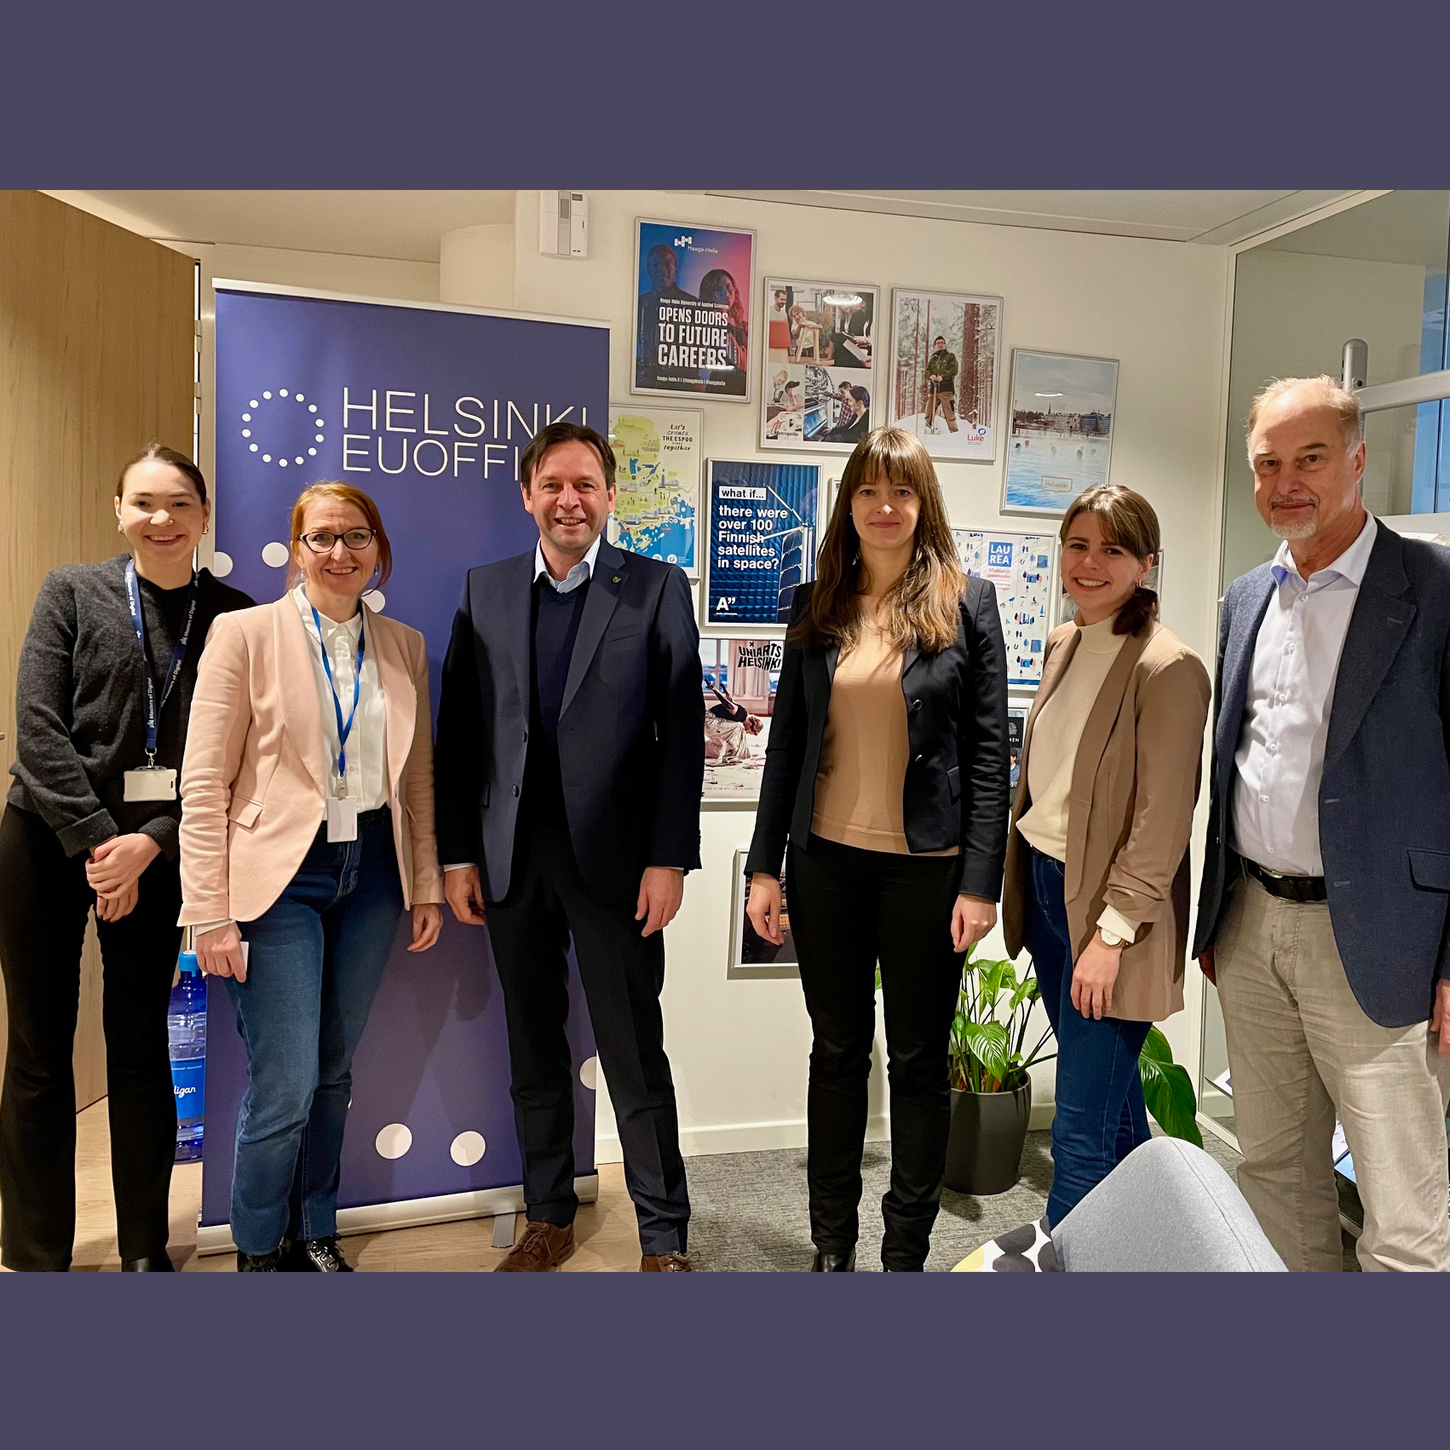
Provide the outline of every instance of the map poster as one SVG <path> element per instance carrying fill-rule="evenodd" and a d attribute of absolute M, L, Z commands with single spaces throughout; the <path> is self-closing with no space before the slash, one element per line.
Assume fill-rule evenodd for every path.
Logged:
<path fill-rule="evenodd" d="M 626 550 L 678 565 L 691 578 L 698 578 L 698 523 L 702 468 L 703 413 L 696 410 L 673 410 L 620 406 L 610 409 L 609 441 L 616 458 L 618 491 L 609 524 L 609 541 Z"/>
<path fill-rule="evenodd" d="M 635 282 L 631 393 L 699 396 L 722 401 L 749 402 L 749 357 L 752 337 L 750 311 L 754 290 L 755 232 L 640 219 L 636 223 Z"/>
<path fill-rule="evenodd" d="M 699 648 L 705 711 L 705 773 L 702 799 L 757 802 L 785 646 L 781 638 L 728 638 L 702 637 Z"/>
<path fill-rule="evenodd" d="M 1053 536 L 953 529 L 961 564 L 970 576 L 986 578 L 995 585 L 1007 659 L 1008 688 L 1035 688 L 1040 682 L 1054 594 L 1052 567 Z"/>

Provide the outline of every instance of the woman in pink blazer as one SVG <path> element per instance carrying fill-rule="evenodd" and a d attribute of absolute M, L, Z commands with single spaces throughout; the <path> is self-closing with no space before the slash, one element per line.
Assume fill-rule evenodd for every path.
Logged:
<path fill-rule="evenodd" d="M 406 907 L 412 911 L 412 952 L 428 950 L 439 937 L 443 892 L 434 832 L 432 750 L 427 657 L 421 633 L 362 607 L 364 592 L 388 579 L 392 554 L 377 507 L 366 494 L 344 483 L 322 482 L 305 489 L 292 510 L 292 552 L 302 582 L 277 602 L 223 616 L 211 631 L 197 681 L 181 784 L 182 925 L 195 927 L 201 970 L 226 979 L 248 1054 L 251 1081 L 239 1111 L 231 1217 L 239 1271 L 350 1270 L 336 1243 L 336 1201 L 353 1057 Z"/>

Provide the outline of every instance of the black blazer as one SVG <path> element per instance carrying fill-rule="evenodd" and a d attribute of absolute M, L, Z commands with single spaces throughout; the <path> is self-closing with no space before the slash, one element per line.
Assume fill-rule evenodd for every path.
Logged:
<path fill-rule="evenodd" d="M 1450 549 L 1402 537 L 1379 522 L 1376 536 L 1345 638 L 1334 685 L 1318 804 L 1321 852 L 1334 937 L 1350 985 L 1365 1014 L 1384 1027 L 1407 1026 L 1429 1018 L 1436 979 L 1450 976 Z M 1220 624 L 1210 812 L 1194 956 L 1213 945 L 1238 864 L 1230 845 L 1236 749 L 1247 704 L 1256 638 L 1276 583 L 1267 563 L 1234 581 L 1223 598 Z"/>
<path fill-rule="evenodd" d="M 559 726 L 560 765 L 571 841 L 582 872 L 601 900 L 634 900 L 646 866 L 700 867 L 699 819 L 704 770 L 704 708 L 698 635 L 688 580 L 678 567 L 622 550 L 602 541 L 588 588 L 563 697 Z M 527 747 L 531 685 L 531 604 L 535 559 L 532 551 L 469 571 L 444 664 L 434 765 L 439 862 L 480 864 L 487 900 L 501 901 L 509 890 Z"/>
<path fill-rule="evenodd" d="M 904 830 L 914 854 L 961 846 L 960 892 L 996 901 L 1001 893 L 1009 811 L 1006 660 L 993 585 L 972 577 L 961 600 L 957 642 L 937 655 L 908 650 L 901 671 L 911 751 L 904 787 Z M 816 643 L 804 648 L 786 645 L 767 749 L 755 829 L 745 873 L 779 874 L 788 838 L 804 848 L 810 835 L 815 790 L 839 645 Z M 805 610 L 814 584 L 804 584 L 795 593 L 791 618 L 794 623 Z"/>

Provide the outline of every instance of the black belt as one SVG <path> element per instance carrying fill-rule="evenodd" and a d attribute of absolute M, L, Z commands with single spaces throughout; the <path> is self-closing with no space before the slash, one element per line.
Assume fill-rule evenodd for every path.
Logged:
<path fill-rule="evenodd" d="M 1300 903 L 1321 903 L 1327 901 L 1326 879 L 1321 876 L 1296 876 L 1275 873 L 1246 858 L 1239 857 L 1245 875 L 1257 881 L 1270 894 L 1278 898 Z"/>

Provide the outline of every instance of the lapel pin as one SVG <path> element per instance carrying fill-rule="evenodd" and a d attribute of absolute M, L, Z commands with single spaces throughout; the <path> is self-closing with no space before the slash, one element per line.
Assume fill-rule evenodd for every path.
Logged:
<path fill-rule="evenodd" d="M 613 577 L 612 581 L 615 585 L 622 583 L 621 576 L 617 575 Z"/>

